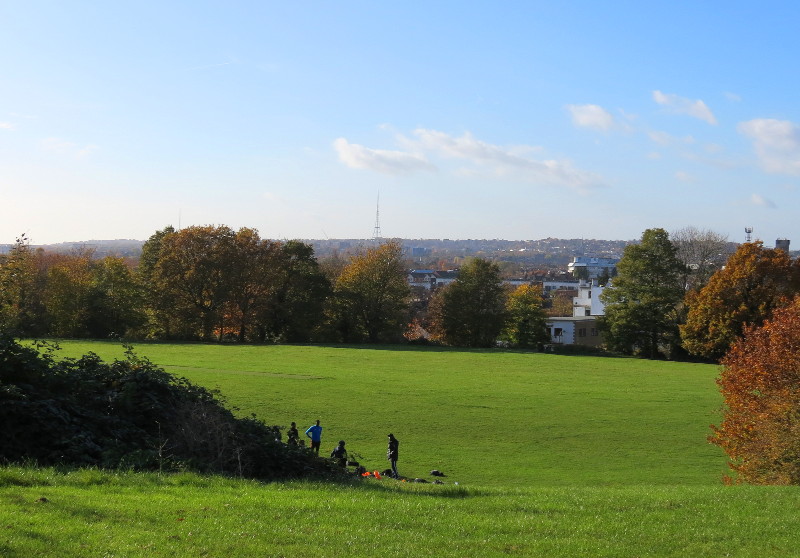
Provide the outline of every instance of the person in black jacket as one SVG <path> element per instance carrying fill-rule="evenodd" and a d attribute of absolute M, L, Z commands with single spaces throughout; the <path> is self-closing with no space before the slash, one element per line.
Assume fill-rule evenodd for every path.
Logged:
<path fill-rule="evenodd" d="M 339 465 L 343 467 L 347 467 L 347 460 L 348 456 L 345 447 L 345 440 L 340 440 L 337 447 L 332 450 L 330 457 L 336 459 Z"/>
<path fill-rule="evenodd" d="M 391 432 L 388 436 L 388 441 L 387 458 L 391 464 L 392 474 L 395 479 L 399 477 L 397 470 L 397 462 L 399 455 L 399 442 Z"/>

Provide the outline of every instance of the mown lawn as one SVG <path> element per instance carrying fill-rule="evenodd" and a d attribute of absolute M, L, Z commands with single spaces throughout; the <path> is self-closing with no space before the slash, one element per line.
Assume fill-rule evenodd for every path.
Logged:
<path fill-rule="evenodd" d="M 330 452 L 340 438 L 371 468 L 385 469 L 386 435 L 392 431 L 401 441 L 400 474 L 418 478 L 437 468 L 463 484 L 486 486 L 585 486 L 647 484 L 718 484 L 726 470 L 723 452 L 707 442 L 710 424 L 717 421 L 721 401 L 714 381 L 718 371 L 717 366 L 617 358 L 587 357 L 504 351 L 468 351 L 385 347 L 365 348 L 167 344 L 137 344 L 135 350 L 171 372 L 211 388 L 216 388 L 246 416 L 252 413 L 271 424 L 287 425 L 294 420 L 304 429 L 319 417 L 324 428 L 323 451 Z M 61 342 L 62 356 L 77 356 L 90 350 L 107 359 L 123 356 L 123 348 L 115 342 Z"/>
<path fill-rule="evenodd" d="M 85 471 L 64 475 L 47 470 L 0 468 L 0 555 L 5 558 L 54 557 L 226 557 L 454 557 L 537 556 L 558 557 L 774 557 L 797 556 L 800 543 L 800 495 L 796 489 L 772 487 L 672 486 L 489 488 L 402 484 L 390 479 L 347 485 L 295 483 L 265 485 L 249 481 L 191 475 L 119 474 Z"/>
<path fill-rule="evenodd" d="M 401 440 L 400 474 L 432 480 L 430 469 L 445 471 L 444 486 L 369 479 L 346 484 L 268 483 L 186 474 L 165 475 L 0 467 L 0 556 L 107 557 L 172 556 L 270 557 L 353 556 L 627 556 L 800 556 L 800 493 L 796 487 L 724 486 L 725 457 L 705 440 L 722 404 L 715 384 L 717 366 L 594 357 L 563 356 L 507 351 L 468 351 L 382 347 L 261 346 L 136 344 L 136 351 L 169 371 L 219 391 L 246 416 L 253 413 L 269 423 L 309 425 L 319 417 L 324 427 L 323 450 L 328 453 L 341 437 L 370 469 L 385 469 L 386 434 L 391 431 Z M 77 356 L 90 350 L 107 359 L 123 356 L 123 348 L 114 342 L 61 342 L 60 356 Z"/>

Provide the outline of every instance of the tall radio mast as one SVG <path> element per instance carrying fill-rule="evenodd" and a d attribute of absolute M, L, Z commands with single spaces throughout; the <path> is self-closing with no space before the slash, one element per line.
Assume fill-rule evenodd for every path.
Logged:
<path fill-rule="evenodd" d="M 380 195 L 378 190 L 376 210 L 376 215 L 375 224 L 373 232 L 373 241 L 379 241 L 382 239 L 382 235 L 380 226 L 379 215 L 379 209 Z"/>

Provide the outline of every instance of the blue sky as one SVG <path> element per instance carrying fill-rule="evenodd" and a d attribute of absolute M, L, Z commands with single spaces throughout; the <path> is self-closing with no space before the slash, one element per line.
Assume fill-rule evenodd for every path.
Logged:
<path fill-rule="evenodd" d="M 162 227 L 213 224 L 256 228 L 264 238 L 370 238 L 379 195 L 381 232 L 387 237 L 538 239 L 548 237 L 634 240 L 647 228 L 704 227 L 743 242 L 746 225 L 770 247 L 779 236 L 800 241 L 800 75 L 797 70 L 800 4 L 792 2 L 348 2 L 26 2 L 0 2 L 0 243 L 10 243 L 23 232 L 35 243 L 124 238 L 145 239 Z"/>

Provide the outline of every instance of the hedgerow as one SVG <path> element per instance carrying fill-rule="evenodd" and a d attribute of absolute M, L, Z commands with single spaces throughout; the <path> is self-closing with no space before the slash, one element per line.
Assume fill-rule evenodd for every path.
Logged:
<path fill-rule="evenodd" d="M 280 440 L 280 427 L 268 425 L 254 417 L 237 417 L 219 394 L 168 373 L 145 358 L 138 357 L 129 346 L 124 359 L 104 363 L 94 352 L 77 359 L 56 359 L 53 345 L 24 346 L 9 336 L 0 335 L 0 463 L 35 463 L 42 466 L 93 467 L 167 471 L 189 470 L 204 473 L 226 474 L 266 480 L 337 475 L 337 470 L 326 460 L 317 458 L 304 448 L 285 445 Z"/>

